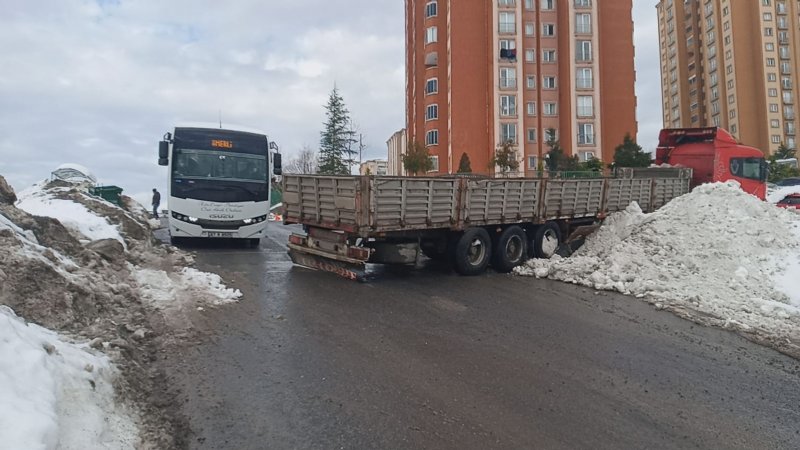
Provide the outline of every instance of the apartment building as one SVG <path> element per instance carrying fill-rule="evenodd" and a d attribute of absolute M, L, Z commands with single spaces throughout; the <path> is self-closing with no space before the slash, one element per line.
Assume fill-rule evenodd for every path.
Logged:
<path fill-rule="evenodd" d="M 393 134 L 387 141 L 388 167 L 387 168 L 388 175 L 393 176 L 406 176 L 402 158 L 406 151 L 407 147 L 406 130 L 402 129 Z"/>
<path fill-rule="evenodd" d="M 359 170 L 359 175 L 365 175 L 384 176 L 388 175 L 388 162 L 385 160 L 367 160 L 360 165 Z"/>
<path fill-rule="evenodd" d="M 663 105 L 663 122 L 665 127 L 694 127 L 719 126 L 728 130 L 741 142 L 772 153 L 783 143 L 792 148 L 796 147 L 796 122 L 795 88 L 799 80 L 798 32 L 800 8 L 797 2 L 785 0 L 661 0 L 657 6 L 659 26 Z"/>
<path fill-rule="evenodd" d="M 406 0 L 407 139 L 427 146 L 434 160 L 434 174 L 455 173 L 463 153 L 468 155 L 474 172 L 492 173 L 497 169 L 489 167 L 492 156 L 502 142 L 512 141 L 520 166 L 517 176 L 532 175 L 548 151 L 546 130 L 553 129 L 563 148 L 584 160 L 595 157 L 608 161 L 613 160 L 613 149 L 622 142 L 626 133 L 637 133 L 632 11 L 632 0 Z"/>

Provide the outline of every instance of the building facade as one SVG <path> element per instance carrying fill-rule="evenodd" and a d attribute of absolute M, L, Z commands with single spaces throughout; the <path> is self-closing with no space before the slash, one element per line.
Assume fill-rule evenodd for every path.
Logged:
<path fill-rule="evenodd" d="M 798 50 L 800 8 L 796 2 L 785 0 L 755 0 L 749 1 L 715 0 L 661 0 L 657 6 L 659 27 L 663 106 L 663 122 L 665 127 L 694 127 L 719 126 L 728 130 L 741 142 L 771 153 L 783 143 L 792 148 L 796 147 L 796 110 L 794 96 L 800 70 Z"/>
<path fill-rule="evenodd" d="M 533 175 L 548 151 L 546 130 L 553 129 L 563 148 L 585 160 L 593 156 L 610 162 L 613 158 L 613 149 L 622 142 L 626 133 L 637 133 L 632 11 L 632 0 L 601 1 L 597 0 L 406 0 L 406 120 L 408 141 L 426 144 L 434 160 L 434 174 L 455 173 L 463 154 L 468 154 L 473 172 L 494 173 L 497 169 L 488 167 L 495 151 L 503 142 L 512 141 L 520 166 L 517 175 Z"/>
<path fill-rule="evenodd" d="M 406 130 L 402 129 L 393 134 L 387 142 L 388 164 L 388 175 L 393 176 L 405 176 L 406 174 L 403 163 L 403 155 L 405 154 L 407 146 Z"/>
<path fill-rule="evenodd" d="M 359 170 L 359 174 L 362 175 L 385 176 L 388 175 L 388 164 L 386 160 L 367 160 L 361 164 Z"/>

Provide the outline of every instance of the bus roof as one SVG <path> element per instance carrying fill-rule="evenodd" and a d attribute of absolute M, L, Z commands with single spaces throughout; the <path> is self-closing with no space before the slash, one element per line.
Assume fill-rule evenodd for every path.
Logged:
<path fill-rule="evenodd" d="M 236 131 L 262 135 L 267 136 L 267 133 L 258 129 L 236 124 L 223 124 L 211 122 L 183 122 L 176 124 L 175 128 L 186 128 L 209 129 Z"/>

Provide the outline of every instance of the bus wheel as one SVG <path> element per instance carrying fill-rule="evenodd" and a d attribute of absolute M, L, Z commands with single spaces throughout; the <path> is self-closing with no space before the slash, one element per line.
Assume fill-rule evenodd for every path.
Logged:
<path fill-rule="evenodd" d="M 556 223 L 552 222 L 548 222 L 538 227 L 535 231 L 533 243 L 534 245 L 534 254 L 537 258 L 548 259 L 552 257 L 556 252 L 561 242 L 561 233 Z"/>
<path fill-rule="evenodd" d="M 489 263 L 491 256 L 491 240 L 487 231 L 482 228 L 469 228 L 459 237 L 458 237 L 452 250 L 453 265 L 457 273 L 468 276 L 478 275 L 484 272 Z"/>
<path fill-rule="evenodd" d="M 521 264 L 525 259 L 527 255 L 527 237 L 521 227 L 517 226 L 511 226 L 503 231 L 498 238 L 494 248 L 492 259 L 492 266 L 497 272 L 504 273 L 512 272 L 513 268 Z"/>

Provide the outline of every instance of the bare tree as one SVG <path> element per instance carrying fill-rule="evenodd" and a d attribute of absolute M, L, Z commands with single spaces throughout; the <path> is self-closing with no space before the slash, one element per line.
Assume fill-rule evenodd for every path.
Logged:
<path fill-rule="evenodd" d="M 301 149 L 297 157 L 290 159 L 288 162 L 284 163 L 283 169 L 285 173 L 300 174 L 315 174 L 318 172 L 319 164 L 319 160 L 317 152 L 312 149 L 309 145 L 304 145 Z"/>

